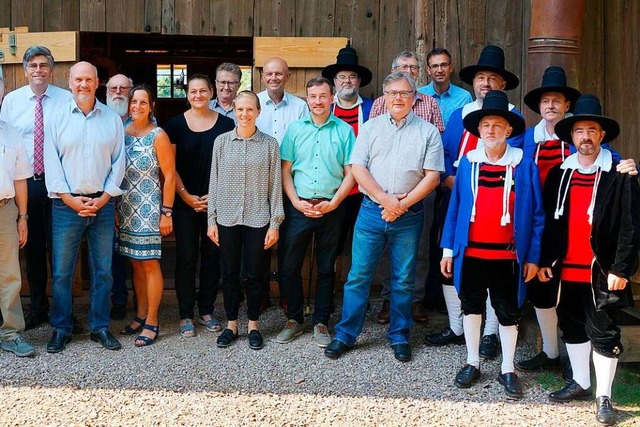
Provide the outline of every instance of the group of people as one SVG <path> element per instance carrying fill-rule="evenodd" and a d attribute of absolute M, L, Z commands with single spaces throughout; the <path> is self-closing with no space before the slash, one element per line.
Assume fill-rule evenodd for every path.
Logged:
<path fill-rule="evenodd" d="M 569 86 L 562 67 L 547 67 L 540 86 L 528 92 L 523 102 L 542 119 L 529 129 L 504 92 L 519 86 L 519 77 L 505 69 L 504 51 L 498 46 L 485 46 L 477 63 L 460 69 L 460 79 L 471 86 L 475 97 L 450 82 L 454 67 L 450 53 L 441 47 L 428 53 L 425 64 L 414 52 L 399 52 L 382 84 L 383 95 L 374 101 L 360 96 L 359 89 L 372 81 L 372 72 L 360 64 L 355 50 L 347 44 L 333 63 L 306 84 L 306 102 L 284 90 L 291 73 L 283 58 L 271 58 L 262 65 L 263 92 L 239 91 L 242 74 L 237 64 L 223 63 L 216 69 L 215 86 L 205 74 L 190 75 L 185 90 L 190 109 L 159 127 L 154 116 L 155 92 L 119 73 L 107 81 L 107 106 L 96 99 L 99 77 L 92 63 L 78 62 L 69 69 L 69 92 L 49 84 L 54 60 L 46 46 L 32 46 L 24 53 L 23 66 L 29 84 L 9 93 L 0 107 L 1 174 L 0 179 L 0 306 L 4 320 L 0 333 L 0 349 L 30 357 L 36 351 L 21 335 L 26 326 L 20 302 L 19 248 L 24 246 L 31 300 L 27 329 L 49 320 L 54 329 L 47 352 L 62 352 L 76 328 L 71 290 L 80 242 L 86 236 L 91 280 L 88 322 L 91 339 L 114 351 L 122 346 L 109 330 L 110 318 L 124 303 L 109 304 L 121 254 L 132 262 L 136 314 L 120 334 L 136 335 L 135 346 L 154 344 L 160 332 L 158 312 L 164 286 L 160 265 L 162 236 L 176 234 L 176 283 L 181 337 L 195 337 L 197 323 L 218 334 L 217 347 L 230 347 L 239 337 L 238 313 L 246 282 L 248 346 L 257 351 L 265 346 L 258 319 L 268 291 L 271 249 L 278 242 L 278 279 L 287 321 L 274 341 L 286 345 L 304 332 L 303 262 L 310 243 L 318 258 L 312 336 L 328 358 L 336 359 L 355 346 L 365 323 L 371 286 L 377 276 L 381 277 L 383 301 L 377 320 L 388 325 L 387 337 L 396 360 L 407 362 L 413 358 L 409 338 L 414 321 L 427 321 L 424 305 L 431 252 L 442 251 L 439 270 L 449 323 L 445 330 L 425 336 L 427 346 L 466 344 L 468 359 L 453 381 L 458 388 L 470 388 L 480 377 L 480 359 L 496 358 L 500 346 L 503 361 L 497 378 L 509 398 L 523 398 L 523 387 L 516 373 L 561 365 L 556 329 L 561 329 L 570 362 L 563 371 L 567 386 L 549 395 L 552 402 L 591 398 L 594 394 L 589 375 L 591 353 L 596 373 L 597 421 L 607 425 L 615 422 L 610 389 L 622 347 L 614 311 L 633 303 L 628 279 L 636 269 L 640 244 L 640 193 L 635 162 L 608 148 L 621 129 L 616 121 L 603 115 L 599 99 Z M 522 305 L 528 300 L 534 305 L 542 336 L 543 350 L 531 359 L 514 362 Z M 335 266 L 338 255 L 351 247 L 351 265 L 344 291 L 341 316 L 331 335 L 329 321 L 334 309 Z M 224 298 L 225 326 L 213 314 L 220 280 Z M 51 264 L 53 303 L 50 317 L 46 290 L 48 257 Z M 432 82 L 418 89 L 416 81 L 423 64 Z M 428 245 L 433 235 L 439 236 L 439 248 Z"/>

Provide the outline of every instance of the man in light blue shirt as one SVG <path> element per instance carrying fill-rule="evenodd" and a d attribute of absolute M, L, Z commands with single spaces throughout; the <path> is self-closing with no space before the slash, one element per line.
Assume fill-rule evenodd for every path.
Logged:
<path fill-rule="evenodd" d="M 454 66 L 452 62 L 450 53 L 445 48 L 435 48 L 427 54 L 427 72 L 431 79 L 431 83 L 418 89 L 420 93 L 431 96 L 438 102 L 445 128 L 453 111 L 471 102 L 472 98 L 469 92 L 451 83 L 451 76 L 454 70 Z"/>
<path fill-rule="evenodd" d="M 60 353 L 71 339 L 72 322 L 71 311 L 72 296 L 71 291 L 73 274 L 82 237 L 86 234 L 89 250 L 89 265 L 91 269 L 91 290 L 89 311 L 87 319 L 91 331 L 90 338 L 109 350 L 118 350 L 122 346 L 109 331 L 109 302 L 112 284 L 112 274 L 111 269 L 115 214 L 113 197 L 120 195 L 123 191 L 119 187 L 124 175 L 125 162 L 124 147 L 124 132 L 121 118 L 115 112 L 95 98 L 95 92 L 99 84 L 97 69 L 90 63 L 80 62 L 71 67 L 69 75 L 69 86 L 74 97 L 56 113 L 48 130 L 50 143 L 45 145 L 44 158 L 46 173 L 45 180 L 49 196 L 53 199 L 52 220 L 52 232 L 54 236 L 52 248 L 52 285 L 54 305 L 50 322 L 55 330 L 47 348 L 50 353 Z"/>
<path fill-rule="evenodd" d="M 242 72 L 239 66 L 233 63 L 225 62 L 216 67 L 215 87 L 216 89 L 216 98 L 210 101 L 209 108 L 216 111 L 222 115 L 230 118 L 237 122 L 232 103 L 236 96 L 241 84 Z"/>

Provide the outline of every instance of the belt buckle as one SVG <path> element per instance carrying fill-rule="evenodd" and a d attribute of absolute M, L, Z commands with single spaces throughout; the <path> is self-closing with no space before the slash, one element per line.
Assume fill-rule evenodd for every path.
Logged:
<path fill-rule="evenodd" d="M 34 174 L 33 176 L 33 180 L 36 181 L 40 181 L 44 179 L 44 173 L 40 173 L 42 174 Z"/>

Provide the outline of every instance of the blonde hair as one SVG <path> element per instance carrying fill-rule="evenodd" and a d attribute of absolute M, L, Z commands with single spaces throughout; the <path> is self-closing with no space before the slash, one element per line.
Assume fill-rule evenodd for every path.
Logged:
<path fill-rule="evenodd" d="M 261 109 L 260 101 L 258 97 L 254 92 L 248 90 L 244 90 L 239 92 L 238 92 L 232 103 L 233 108 L 237 107 L 236 106 L 236 101 L 240 98 L 251 98 L 255 103 L 258 110 L 262 110 Z"/>

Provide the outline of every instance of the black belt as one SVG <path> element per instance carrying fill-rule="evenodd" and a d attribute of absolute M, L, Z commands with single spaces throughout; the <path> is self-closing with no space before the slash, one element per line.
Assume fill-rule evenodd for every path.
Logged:
<path fill-rule="evenodd" d="M 312 199 L 300 198 L 300 200 L 306 201 L 314 206 L 320 203 L 325 201 L 330 202 L 331 200 L 332 199 L 324 198 L 314 198 Z"/>
<path fill-rule="evenodd" d="M 76 197 L 82 196 L 80 197 L 96 198 L 100 197 L 103 193 L 104 192 L 100 191 L 98 192 L 97 192 L 89 194 L 81 194 L 71 193 L 71 196 Z"/>
<path fill-rule="evenodd" d="M 35 181 L 39 181 L 44 180 L 45 176 L 45 173 L 43 172 L 39 174 L 34 174 L 32 177 L 33 180 Z"/>

